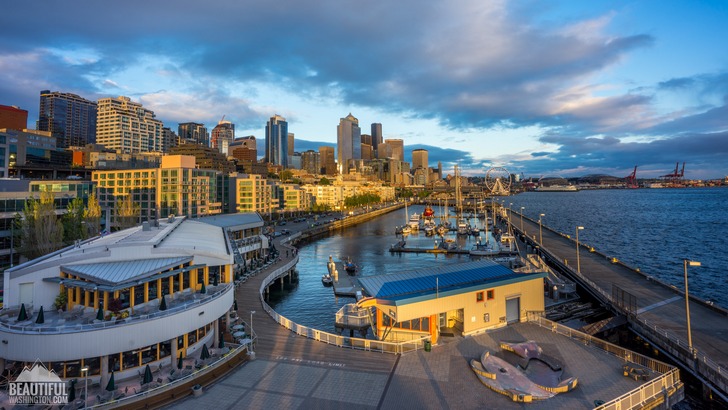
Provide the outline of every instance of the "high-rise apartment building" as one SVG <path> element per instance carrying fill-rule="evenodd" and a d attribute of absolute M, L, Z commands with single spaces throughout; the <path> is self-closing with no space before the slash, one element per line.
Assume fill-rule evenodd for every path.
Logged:
<path fill-rule="evenodd" d="M 73 146 L 83 146 L 87 144 L 96 142 L 97 134 L 97 103 L 83 98 L 77 95 L 69 93 L 53 92 L 44 89 L 40 94 L 40 101 L 39 118 L 36 125 L 37 130 L 50 132 L 55 137 L 59 148 L 65 148 Z"/>
<path fill-rule="evenodd" d="M 163 152 L 163 123 L 156 119 L 153 111 L 143 108 L 142 104 L 133 102 L 129 97 L 121 96 L 117 98 L 108 98 L 100 99 L 97 106 L 96 141 L 105 147 L 123 153 L 154 152 Z"/>
<path fill-rule="evenodd" d="M 234 138 L 235 125 L 229 121 L 221 120 L 212 130 L 210 142 L 211 142 L 211 147 L 228 156 L 228 149 Z"/>
<path fill-rule="evenodd" d="M 371 129 L 372 145 L 375 152 L 377 152 L 379 148 L 379 144 L 383 143 L 382 128 L 382 123 L 371 123 Z"/>
<path fill-rule="evenodd" d="M 295 152 L 294 135 L 294 133 L 288 133 L 287 145 L 288 151 L 288 157 L 289 167 L 293 167 L 291 163 Z"/>
<path fill-rule="evenodd" d="M 177 146 L 179 141 L 179 136 L 173 131 L 168 127 L 163 127 L 163 131 L 162 148 L 163 153 L 168 153 L 172 147 Z"/>
<path fill-rule="evenodd" d="M 189 122 L 178 124 L 178 136 L 185 143 L 191 143 L 200 144 L 205 146 L 209 146 L 210 135 L 206 127 L 202 123 Z"/>
<path fill-rule="evenodd" d="M 404 161 L 404 145 L 402 139 L 387 139 L 385 141 L 390 148 L 391 146 L 391 157 L 400 161 Z"/>
<path fill-rule="evenodd" d="M 321 173 L 327 175 L 336 175 L 337 170 L 334 153 L 334 147 L 326 146 L 320 146 L 319 149 L 321 169 Z"/>
<path fill-rule="evenodd" d="M 340 174 L 347 174 L 349 167 L 349 160 L 354 159 L 361 159 L 361 130 L 358 124 L 358 119 L 350 113 L 347 117 L 340 119 L 340 123 L 337 128 L 337 159 Z"/>
<path fill-rule="evenodd" d="M 320 153 L 313 150 L 309 150 L 302 153 L 302 164 L 301 168 L 306 171 L 312 174 L 321 174 L 321 166 Z"/>
<path fill-rule="evenodd" d="M 428 151 L 424 149 L 415 149 L 412 153 L 412 169 L 415 170 L 419 168 L 426 169 L 428 168 Z"/>
<path fill-rule="evenodd" d="M 0 105 L 0 129 L 11 129 L 21 131 L 27 128 L 28 111 L 12 106 Z"/>
<path fill-rule="evenodd" d="M 288 123 L 284 118 L 276 114 L 267 122 L 266 127 L 265 154 L 265 160 L 272 165 L 279 165 L 285 168 L 288 167 L 288 157 L 292 152 L 289 153 L 288 130 Z"/>

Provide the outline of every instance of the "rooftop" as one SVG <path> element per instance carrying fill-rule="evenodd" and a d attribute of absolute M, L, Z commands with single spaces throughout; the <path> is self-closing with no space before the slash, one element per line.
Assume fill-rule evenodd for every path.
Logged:
<path fill-rule="evenodd" d="M 371 276 L 359 278 L 359 282 L 367 293 L 375 298 L 395 300 L 407 299 L 413 297 L 437 294 L 447 295 L 453 292 L 475 286 L 482 286 L 483 284 L 498 285 L 517 282 L 523 280 L 544 277 L 546 273 L 517 273 L 495 262 L 488 260 L 479 261 L 433 268 L 422 269 L 408 272 Z"/>

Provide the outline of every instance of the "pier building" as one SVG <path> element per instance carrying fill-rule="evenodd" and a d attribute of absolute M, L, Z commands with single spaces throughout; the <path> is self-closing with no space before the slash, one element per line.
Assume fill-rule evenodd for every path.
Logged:
<path fill-rule="evenodd" d="M 199 219 L 169 217 L 153 225 L 147 224 L 97 237 L 6 270 L 4 277 L 5 305 L 0 314 L 0 371 L 20 368 L 39 360 L 63 379 L 83 377 L 81 369 L 86 367 L 90 382 L 104 386 L 113 373 L 116 381 L 137 377 L 146 365 L 162 368 L 193 354 L 205 344 L 211 347 L 217 346 L 221 333 L 229 328 L 234 300 L 235 268 L 243 263 L 247 264 L 267 252 L 267 239 L 262 235 L 263 221 L 257 213 L 215 216 Z"/>
<path fill-rule="evenodd" d="M 430 335 L 433 344 L 437 343 L 439 336 L 447 334 L 469 335 L 504 326 L 511 323 L 524 321 L 528 312 L 542 312 L 544 308 L 543 278 L 547 276 L 546 272 L 528 273 L 517 273 L 489 259 L 449 266 L 400 273 L 362 277 L 358 280 L 369 298 L 361 299 L 359 307 L 376 307 L 376 322 L 374 331 L 379 340 L 397 341 L 415 339 Z"/>

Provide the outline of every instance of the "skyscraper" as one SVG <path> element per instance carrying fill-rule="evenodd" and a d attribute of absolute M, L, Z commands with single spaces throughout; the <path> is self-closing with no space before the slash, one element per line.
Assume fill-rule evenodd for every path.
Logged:
<path fill-rule="evenodd" d="M 349 159 L 361 159 L 361 130 L 358 124 L 358 120 L 350 112 L 347 117 L 340 119 L 340 123 L 337 128 L 337 159 L 340 174 L 347 174 L 349 166 Z"/>
<path fill-rule="evenodd" d="M 302 169 L 312 174 L 321 174 L 321 168 L 320 153 L 313 150 L 309 150 L 302 153 Z"/>
<path fill-rule="evenodd" d="M 383 141 L 382 130 L 382 123 L 371 123 L 371 129 L 372 145 L 375 152 L 378 150 L 379 146 Z"/>
<path fill-rule="evenodd" d="M 415 149 L 412 153 L 413 162 L 412 167 L 414 171 L 419 168 L 426 169 L 428 168 L 428 151 L 424 149 Z"/>
<path fill-rule="evenodd" d="M 280 165 L 285 168 L 288 167 L 288 149 L 289 145 L 288 140 L 288 123 L 284 118 L 276 114 L 267 122 L 266 127 L 265 152 L 265 161 L 274 165 Z"/>
<path fill-rule="evenodd" d="M 83 146 L 87 144 L 96 142 L 97 124 L 97 103 L 83 98 L 77 95 L 69 93 L 53 92 L 44 89 L 40 94 L 40 101 L 39 118 L 36 125 L 37 130 L 48 131 L 56 138 L 58 148 L 66 148 L 72 146 Z"/>
<path fill-rule="evenodd" d="M 221 120 L 213 129 L 211 134 L 210 143 L 211 147 L 226 155 L 228 154 L 228 147 L 235 137 L 234 135 L 235 125 L 229 121 Z"/>
<path fill-rule="evenodd" d="M 163 123 L 156 119 L 153 111 L 143 108 L 142 104 L 133 102 L 129 97 L 121 96 L 117 98 L 106 98 L 98 100 L 97 109 L 97 125 L 96 142 L 110 149 L 123 153 L 154 152 L 163 152 Z"/>
<path fill-rule="evenodd" d="M 202 123 L 189 122 L 178 124 L 178 135 L 180 139 L 184 140 L 185 143 L 194 143 L 209 146 L 210 142 L 209 141 L 210 137 L 207 129 Z"/>
<path fill-rule="evenodd" d="M 336 165 L 334 153 L 334 147 L 326 146 L 320 146 L 319 149 L 321 169 L 323 169 L 320 172 L 326 175 L 336 175 Z"/>
<path fill-rule="evenodd" d="M 404 161 L 404 145 L 402 139 L 387 139 L 385 141 L 390 148 L 391 146 L 391 156 L 396 159 L 400 161 Z"/>
<path fill-rule="evenodd" d="M 229 154 L 239 160 L 251 161 L 253 163 L 257 162 L 257 147 L 256 138 L 253 136 L 246 136 L 244 137 L 237 138 L 229 145 Z"/>

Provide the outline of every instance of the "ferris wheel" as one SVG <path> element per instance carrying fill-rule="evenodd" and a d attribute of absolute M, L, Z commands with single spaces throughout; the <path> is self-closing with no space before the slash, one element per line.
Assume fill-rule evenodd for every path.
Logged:
<path fill-rule="evenodd" d="M 511 181 L 511 176 L 507 169 L 500 167 L 493 167 L 487 171 L 485 179 L 485 184 L 492 194 L 497 195 L 507 195 L 510 193 Z"/>

